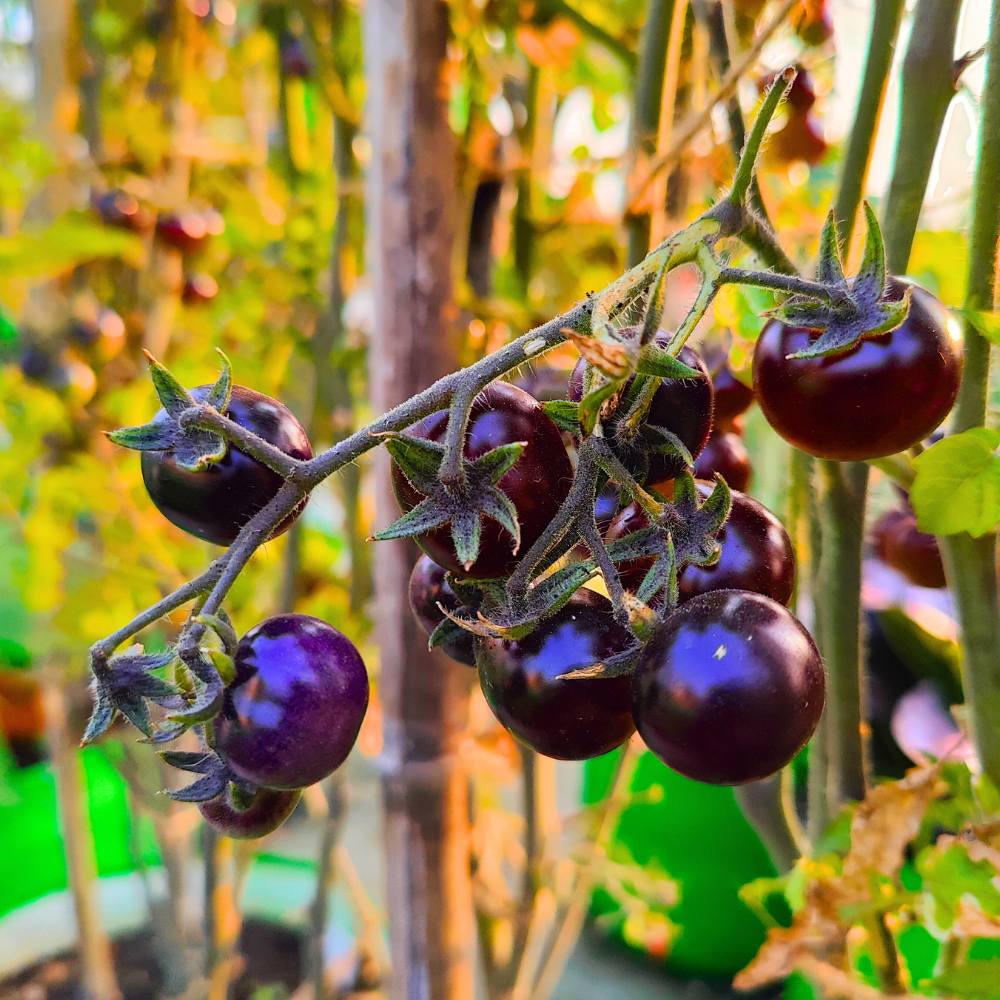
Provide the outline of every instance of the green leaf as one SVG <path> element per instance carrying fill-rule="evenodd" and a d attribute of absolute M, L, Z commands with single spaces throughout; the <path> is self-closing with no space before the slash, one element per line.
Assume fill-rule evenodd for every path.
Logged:
<path fill-rule="evenodd" d="M 915 459 L 916 476 L 911 492 L 911 499 L 922 531 L 938 535 L 947 535 L 966 532 L 974 536 L 980 536 L 994 529 L 1000 521 L 1000 456 L 996 453 L 1000 442 L 1000 433 L 989 428 L 976 428 L 942 439 Z"/>
<path fill-rule="evenodd" d="M 1000 311 L 955 310 L 955 312 L 973 327 L 979 335 L 994 344 L 1000 345 Z"/>
<path fill-rule="evenodd" d="M 922 988 L 931 987 L 942 994 L 972 1000 L 993 1000 L 998 994 L 998 983 L 1000 983 L 1000 957 L 975 961 L 971 961 L 951 969 L 936 977 L 928 983 L 923 983 Z"/>
<path fill-rule="evenodd" d="M 917 859 L 917 867 L 921 877 L 926 902 L 930 909 L 928 917 L 939 929 L 947 930 L 952 926 L 957 915 L 959 904 L 964 898 L 973 898 L 987 916 L 1000 915 L 1000 890 L 995 883 L 998 875 L 997 869 L 987 860 L 973 860 L 965 843 L 953 841 L 944 845 L 935 845 L 920 852 Z"/>
<path fill-rule="evenodd" d="M 141 265 L 144 253 L 142 239 L 136 235 L 107 227 L 84 215 L 67 215 L 42 228 L 24 229 L 18 232 L 0 236 L 0 273 L 6 279 L 58 274 L 88 261 L 103 258 L 119 258 L 134 266 Z"/>
<path fill-rule="evenodd" d="M 543 410 L 549 418 L 560 430 L 576 434 L 579 430 L 579 404 L 568 400 L 555 400 L 542 403 Z"/>

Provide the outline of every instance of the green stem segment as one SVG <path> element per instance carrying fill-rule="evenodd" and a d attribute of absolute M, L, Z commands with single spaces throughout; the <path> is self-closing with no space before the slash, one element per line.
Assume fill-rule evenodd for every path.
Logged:
<path fill-rule="evenodd" d="M 862 613 L 860 592 L 864 521 L 869 470 L 863 463 L 820 463 L 819 517 L 820 521 L 820 557 L 815 592 L 818 635 L 827 665 L 829 684 L 827 708 L 817 739 L 810 777 L 810 828 L 815 838 L 844 802 L 864 797 L 866 784 L 866 751 L 864 738 Z M 842 171 L 834 211 L 845 244 L 850 238 L 863 192 L 881 112 L 902 6 L 901 0 L 889 0 L 875 5 L 862 87 Z"/>
<path fill-rule="evenodd" d="M 654 152 L 658 130 L 665 73 L 667 49 L 675 0 L 651 0 L 642 32 L 634 99 L 630 145 L 632 157 L 637 159 L 640 154 L 650 155 Z M 648 213 L 638 212 L 627 215 L 625 222 L 628 240 L 628 264 L 631 268 L 641 262 L 648 252 L 650 244 L 651 220 Z"/>
<path fill-rule="evenodd" d="M 868 173 L 878 123 L 881 113 L 903 8 L 903 0 L 881 0 L 873 6 L 871 31 L 865 69 L 853 127 L 848 139 L 834 211 L 842 244 L 848 248 L 863 193 L 864 182 Z"/>
<path fill-rule="evenodd" d="M 1000 787 L 1000 636 L 1000 603 L 995 559 L 996 533 L 974 539 L 965 533 L 941 539 L 948 580 L 956 600 L 963 638 L 965 695 L 970 708 L 972 733 L 983 769 L 996 786 Z M 1000 0 L 993 0 L 984 87 L 981 102 L 980 142 L 973 191 L 969 249 L 969 265 L 965 303 L 966 310 L 992 310 L 996 297 L 997 244 L 1000 237 L 1000 129 Z M 985 424 L 991 346 L 969 322 L 964 329 L 965 369 L 954 420 L 954 431 L 959 432 Z"/>
<path fill-rule="evenodd" d="M 820 494 L 822 549 L 817 613 L 822 616 L 823 652 L 827 668 L 828 688 L 826 714 L 828 806 L 831 814 L 844 802 L 863 798 L 865 793 L 866 757 L 862 730 L 862 626 L 860 600 L 862 551 L 868 467 L 862 463 L 845 464 L 823 461 L 820 465 Z"/>
<path fill-rule="evenodd" d="M 883 227 L 888 267 L 891 273 L 905 273 L 936 149 L 948 106 L 956 91 L 954 73 L 954 51 L 957 23 L 962 4 L 956 0 L 919 0 L 913 18 L 913 26 L 902 69 L 900 112 L 900 126 L 892 177 L 885 205 Z"/>

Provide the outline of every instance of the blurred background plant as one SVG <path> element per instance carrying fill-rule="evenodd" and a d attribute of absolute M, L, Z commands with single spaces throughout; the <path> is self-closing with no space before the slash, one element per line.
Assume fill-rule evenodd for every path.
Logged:
<path fill-rule="evenodd" d="M 209 381 L 217 346 L 234 358 L 239 381 L 287 402 L 321 449 L 374 415 L 368 376 L 377 291 L 366 274 L 364 188 L 374 150 L 366 121 L 361 6 L 351 1 L 0 0 L 0 628 L 0 970 L 9 996 L 51 996 L 76 979 L 90 996 L 332 996 L 377 993 L 386 983 L 385 915 L 370 822 L 383 727 L 377 688 L 352 771 L 310 794 L 290 826 L 262 845 L 236 846 L 199 828 L 196 811 L 157 796 L 167 771 L 122 732 L 81 753 L 75 750 L 87 711 L 84 649 L 204 565 L 208 549 L 164 522 L 147 503 L 137 462 L 124 460 L 102 432 L 146 420 L 152 403 L 140 350 L 163 357 L 187 386 Z M 872 4 L 815 0 L 622 0 L 612 5 L 583 0 L 453 1 L 439 75 L 455 150 L 452 328 L 456 363 L 469 363 L 610 280 L 713 198 L 729 177 L 747 113 L 770 73 L 794 61 L 801 72 L 768 147 L 760 195 L 797 265 L 808 267 L 836 187 L 859 90 Z M 593 900 L 598 925 L 679 975 L 725 983 L 754 956 L 769 923 L 804 923 L 831 872 L 878 867 L 846 840 L 848 817 L 784 881 L 768 881 L 795 859 L 749 825 L 731 791 L 682 780 L 646 755 L 623 766 L 605 758 L 579 773 L 518 748 L 477 697 L 463 738 L 471 829 L 469 865 L 484 990 L 490 997 L 547 998 L 556 988 Z M 955 755 L 961 731 L 946 708 L 961 701 L 955 611 L 946 591 L 907 559 L 903 502 L 879 479 L 871 519 L 892 509 L 895 523 L 880 522 L 865 579 L 870 723 L 877 774 L 899 779 L 908 763 Z M 912 252 L 902 268 L 954 307 L 964 300 L 965 239 L 988 4 L 918 2 L 915 12 L 894 1 L 899 42 L 864 189 L 878 200 L 900 176 L 893 168 L 900 97 L 900 54 L 938 16 L 955 82 L 934 126 L 942 131 Z M 957 766 L 909 778 L 886 808 L 895 817 L 922 805 L 884 871 L 897 920 L 946 929 L 947 964 L 889 981 L 871 971 L 871 988 L 991 996 L 956 984 L 969 938 L 997 937 L 996 860 L 988 835 L 953 844 L 926 831 L 957 829 L 982 806 Z M 291 607 L 349 631 L 376 665 L 379 645 L 370 631 L 374 492 L 364 463 L 321 486 L 289 535 L 268 543 L 234 588 L 228 609 L 241 628 Z M 794 461 L 754 408 L 715 435 L 752 465 L 752 493 L 785 518 L 808 565 L 816 517 Z M 744 383 L 769 293 L 741 288 L 720 297 L 705 335 Z M 540 398 L 562 397 L 573 354 L 562 349 L 521 379 Z M 790 949 L 762 971 L 766 950 L 742 984 L 780 981 L 801 964 Z M 667 318 L 678 323 L 695 291 L 684 271 L 671 277 Z M 71 896 L 76 924 L 47 937 L 42 930 Z M 840 910 L 828 937 L 852 945 L 852 919 Z M 980 902 L 979 926 L 956 901 L 960 885 Z M 809 616 L 815 585 L 803 570 L 798 605 Z M 812 977 L 837 996 L 868 996 L 837 982 Z M 579 979 L 568 997 L 606 991 Z"/>

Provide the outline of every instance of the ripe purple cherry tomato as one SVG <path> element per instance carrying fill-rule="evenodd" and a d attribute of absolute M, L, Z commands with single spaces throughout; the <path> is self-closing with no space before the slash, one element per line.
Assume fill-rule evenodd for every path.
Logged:
<path fill-rule="evenodd" d="M 144 483 L 153 503 L 169 521 L 198 538 L 221 545 L 230 545 L 245 524 L 274 497 L 284 483 L 279 475 L 232 445 L 221 461 L 201 471 L 191 472 L 179 467 L 169 451 L 144 451 L 141 464 Z M 227 412 L 230 419 L 263 438 L 291 457 L 304 460 L 312 457 L 312 450 L 304 430 L 292 413 L 279 401 L 242 386 L 234 386 Z M 304 501 L 274 530 L 273 538 L 288 529 L 304 508 Z M 204 399 L 211 387 L 203 386 L 191 391 L 195 399 Z"/>
<path fill-rule="evenodd" d="M 589 666 L 626 649 L 634 642 L 627 631 L 614 620 L 610 602 L 592 591 L 581 590 L 555 615 L 541 623 L 537 629 L 521 640 L 480 639 L 476 643 L 480 681 L 487 701 L 501 724 L 523 743 L 545 756 L 567 760 L 581 760 L 604 754 L 625 742 L 635 730 L 630 707 L 630 678 L 626 675 L 610 678 L 559 679 L 561 675 L 577 667 Z"/>
<path fill-rule="evenodd" d="M 781 522 L 764 506 L 752 498 L 733 490 L 731 516 L 717 535 L 722 547 L 719 561 L 712 567 L 685 566 L 678 578 L 679 594 L 682 602 L 711 591 L 736 589 L 760 593 L 786 605 L 794 589 L 795 561 L 792 543 Z M 608 532 L 608 542 L 646 527 L 648 521 L 642 510 L 633 503 L 618 515 Z M 634 591 L 654 561 L 650 558 L 623 563 L 619 568 L 623 584 Z M 712 484 L 698 482 L 698 490 L 703 498 L 711 494 Z"/>
<path fill-rule="evenodd" d="M 731 590 L 706 593 L 678 607 L 644 651 L 635 672 L 633 710 L 637 728 L 650 750 L 673 769 L 693 779 L 713 784 L 742 784 L 771 775 L 789 763 L 813 735 L 826 698 L 823 662 L 809 633 L 783 606 L 759 594 Z"/>
<path fill-rule="evenodd" d="M 447 580 L 447 571 L 435 563 L 426 555 L 421 555 L 414 566 L 409 583 L 408 593 L 411 612 L 429 637 L 446 617 L 438 607 L 438 603 L 454 614 L 463 605 Z M 468 666 L 475 666 L 474 636 L 466 631 L 458 638 L 442 643 L 437 647 L 454 660 Z"/>
<path fill-rule="evenodd" d="M 787 357 L 807 346 L 816 336 L 815 331 L 771 321 L 765 326 L 756 344 L 753 365 L 755 395 L 768 422 L 787 442 L 815 456 L 843 461 L 872 459 L 905 450 L 929 435 L 946 417 L 956 398 L 961 378 L 962 363 L 956 326 L 940 301 L 919 286 L 912 285 L 909 315 L 899 327 L 885 334 L 864 341 L 844 354 L 810 359 L 795 359 Z M 886 295 L 899 299 L 907 282 L 890 277 Z"/>
<path fill-rule="evenodd" d="M 122 189 L 113 189 L 92 198 L 93 207 L 105 225 L 134 232 L 142 232 L 148 229 L 152 219 L 134 195 Z"/>
<path fill-rule="evenodd" d="M 545 414 L 537 400 L 525 391 L 507 383 L 494 383 L 478 396 L 473 404 L 464 449 L 465 458 L 474 459 L 501 445 L 523 441 L 526 445 L 519 459 L 497 484 L 515 505 L 521 530 L 521 554 L 529 548 L 551 521 L 567 494 L 572 482 L 572 467 L 558 428 Z M 507 576 L 517 563 L 513 540 L 496 522 L 486 518 L 482 525 L 479 557 L 468 571 L 458 562 L 452 542 L 450 524 L 415 539 L 418 544 L 434 562 L 459 576 L 485 579 Z M 408 431 L 412 435 L 434 441 L 442 441 L 448 424 L 448 412 L 444 410 L 430 415 Z M 392 474 L 393 487 L 401 509 L 408 510 L 420 501 L 421 497 L 394 464 Z"/>
<path fill-rule="evenodd" d="M 225 708 L 216 721 L 216 748 L 237 775 L 263 788 L 299 789 L 325 778 L 344 762 L 355 742 L 368 705 L 369 687 L 366 668 L 356 648 L 343 634 L 319 619 L 299 613 L 270 617 L 242 637 L 235 653 L 236 678 L 227 692 Z"/>
<path fill-rule="evenodd" d="M 295 809 L 301 794 L 299 790 L 279 790 L 259 788 L 248 805 L 241 808 L 233 799 L 229 791 L 213 799 L 199 804 L 199 809 L 205 821 L 221 834 L 236 839 L 255 839 L 268 835 L 280 827 Z"/>
<path fill-rule="evenodd" d="M 713 418 L 713 391 L 707 368 L 700 355 L 691 348 L 684 347 L 678 355 L 678 359 L 691 368 L 699 371 L 699 377 L 690 379 L 664 379 L 653 398 L 646 416 L 646 423 L 662 427 L 676 435 L 694 457 L 698 456 L 708 440 Z M 677 458 L 660 454 L 650 454 L 645 482 L 656 483 L 674 478 L 683 471 L 683 463 Z M 581 360 L 571 373 L 568 385 L 568 398 L 574 402 L 582 398 L 585 363 Z M 669 342 L 669 335 L 661 330 L 657 335 L 657 344 L 665 348 Z M 622 455 L 627 466 L 635 466 L 628 455 Z M 624 384 L 623 393 L 631 384 L 631 379 Z"/>
<path fill-rule="evenodd" d="M 947 583 L 939 547 L 935 536 L 919 531 L 914 513 L 909 510 L 891 510 L 882 515 L 872 528 L 875 551 L 882 561 L 899 572 L 915 585 L 931 588 L 945 587 Z"/>
<path fill-rule="evenodd" d="M 742 437 L 736 430 L 730 429 L 726 430 L 719 426 L 714 429 L 705 447 L 695 460 L 694 474 L 698 479 L 712 480 L 716 473 L 720 474 L 731 489 L 745 491 L 749 485 L 752 472 L 750 456 Z"/>

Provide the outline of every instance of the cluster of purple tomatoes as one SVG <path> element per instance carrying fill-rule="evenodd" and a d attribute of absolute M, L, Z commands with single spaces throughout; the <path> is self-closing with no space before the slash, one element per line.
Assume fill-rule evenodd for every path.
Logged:
<path fill-rule="evenodd" d="M 792 544 L 777 518 L 754 499 L 734 491 L 730 517 L 719 533 L 721 557 L 711 566 L 685 565 L 678 578 L 679 603 L 638 655 L 634 671 L 566 675 L 621 654 L 636 642 L 601 594 L 585 588 L 518 640 L 454 633 L 440 647 L 453 659 L 476 668 L 486 700 L 501 724 L 522 742 L 543 755 L 576 761 L 609 752 L 639 733 L 651 751 L 679 773 L 710 783 L 739 784 L 768 776 L 786 765 L 812 737 L 824 705 L 824 665 L 809 633 L 785 607 L 793 595 L 795 566 Z M 717 363 L 712 377 L 698 353 L 685 347 L 679 358 L 699 374 L 686 380 L 662 380 L 644 419 L 674 434 L 697 461 L 713 435 L 738 434 L 740 416 L 755 396 L 772 426 L 791 443 L 816 456 L 843 460 L 871 458 L 907 448 L 934 430 L 953 404 L 962 367 L 943 305 L 916 287 L 903 325 L 836 356 L 807 360 L 788 357 L 817 332 L 769 322 L 756 345 L 753 393 Z M 258 790 L 250 796 L 228 793 L 200 806 L 208 822 L 234 836 L 259 836 L 277 827 L 293 809 L 301 789 L 339 768 L 356 739 L 368 702 L 368 675 L 353 643 L 329 625 L 304 615 L 285 615 L 267 620 L 245 635 L 235 655 L 236 675 L 215 725 L 216 749 L 237 777 Z M 523 553 L 541 535 L 567 496 L 574 475 L 567 442 L 534 395 L 514 385 L 494 382 L 473 403 L 463 453 L 471 461 L 502 445 L 524 441 L 522 454 L 497 484 L 517 509 Z M 226 545 L 282 485 L 279 476 L 231 446 L 221 462 L 194 474 L 179 468 L 168 451 L 143 453 L 143 478 L 154 504 L 169 520 L 201 539 Z M 461 615 L 469 581 L 503 580 L 519 560 L 513 541 L 495 522 L 485 521 L 475 563 L 460 565 L 446 525 L 416 539 L 423 551 L 409 582 L 414 616 L 429 634 L 450 614 Z M 295 458 L 310 458 L 312 451 L 302 427 L 280 402 L 236 386 L 227 412 L 230 418 Z M 666 498 L 686 466 L 675 455 L 632 455 L 625 449 L 621 461 Z M 609 542 L 646 526 L 645 514 L 635 504 L 617 510 L 617 492 L 598 497 L 598 525 Z M 449 414 L 441 410 L 409 429 L 411 435 L 442 442 Z M 422 497 L 397 467 L 392 477 L 401 508 L 412 508 Z M 618 566 L 625 587 L 636 588 L 652 563 L 639 559 Z M 568 379 L 567 398 L 581 398 L 584 369 L 582 360 Z M 705 478 L 731 469 L 702 459 L 694 470 Z M 285 530 L 300 512 L 300 506 L 274 532 Z"/>

